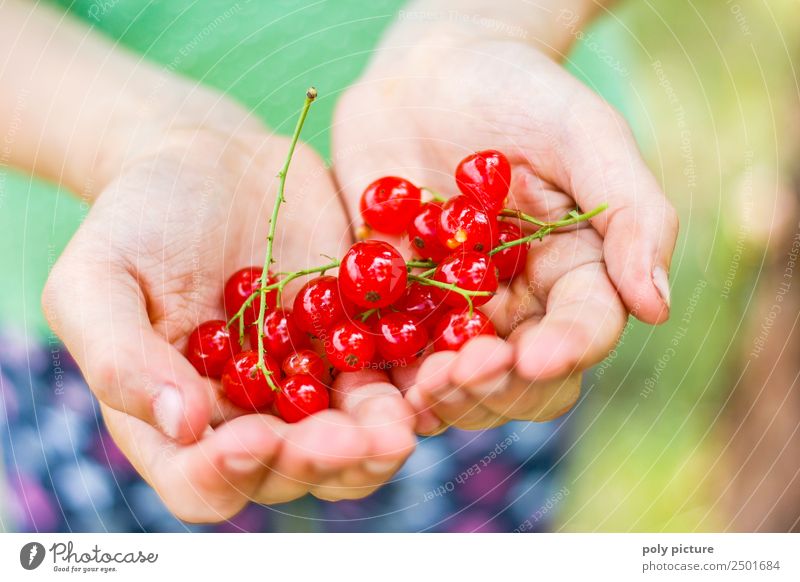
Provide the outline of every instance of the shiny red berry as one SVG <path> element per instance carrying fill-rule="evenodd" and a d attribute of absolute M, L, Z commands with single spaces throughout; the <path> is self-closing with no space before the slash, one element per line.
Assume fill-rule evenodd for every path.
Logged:
<path fill-rule="evenodd" d="M 419 210 L 421 199 L 421 190 L 405 179 L 390 176 L 380 178 L 369 185 L 362 195 L 360 205 L 361 215 L 366 224 L 377 231 L 388 234 L 399 234 L 405 231 L 409 223 Z"/>
<path fill-rule="evenodd" d="M 282 369 L 286 377 L 302 374 L 311 376 L 321 381 L 325 379 L 327 371 L 325 363 L 319 355 L 310 349 L 302 349 L 290 355 L 283 360 Z"/>
<path fill-rule="evenodd" d="M 524 270 L 527 262 L 527 254 L 530 246 L 529 242 L 524 244 L 513 246 L 491 256 L 492 260 L 497 268 L 500 280 L 505 281 L 509 280 Z M 522 230 L 514 223 L 503 221 L 498 221 L 498 234 L 499 232 L 498 244 L 502 244 L 523 238 L 524 234 Z"/>
<path fill-rule="evenodd" d="M 217 379 L 221 377 L 225 365 L 240 349 L 237 341 L 232 336 L 224 320 L 211 320 L 202 323 L 191 333 L 188 339 L 187 358 L 199 373 L 205 376 Z"/>
<path fill-rule="evenodd" d="M 408 226 L 408 236 L 411 248 L 415 255 L 424 259 L 430 259 L 438 262 L 450 252 L 438 238 L 439 223 L 442 210 L 442 204 L 437 202 L 431 202 L 423 205 L 421 209 Z"/>
<path fill-rule="evenodd" d="M 237 313 L 247 299 L 259 289 L 261 276 L 263 271 L 260 267 L 247 267 L 234 273 L 226 282 L 223 295 L 223 306 L 226 314 L 229 319 Z M 244 324 L 248 326 L 257 320 L 260 307 L 260 298 L 255 298 L 244 312 Z M 266 294 L 266 307 L 271 310 L 276 304 L 277 292 L 273 290 Z M 268 284 L 275 282 L 271 274 L 268 278 Z"/>
<path fill-rule="evenodd" d="M 498 282 L 496 268 L 489 256 L 485 254 L 472 251 L 454 253 L 439 264 L 433 276 L 434 280 L 442 283 L 451 284 L 468 291 L 497 292 Z M 467 307 L 468 304 L 464 296 L 454 291 L 446 290 L 436 287 L 433 292 L 435 297 L 441 297 L 444 302 L 453 307 Z M 490 300 L 491 296 L 471 296 L 473 306 L 483 305 Z"/>
<path fill-rule="evenodd" d="M 301 374 L 287 377 L 281 385 L 275 401 L 277 411 L 286 423 L 295 423 L 311 415 L 328 408 L 330 400 L 327 387 L 318 380 L 308 375 Z"/>
<path fill-rule="evenodd" d="M 457 196 L 447 201 L 442 209 L 437 234 L 441 243 L 452 252 L 456 250 L 469 250 L 487 253 L 495 246 L 497 240 L 496 225 L 496 217 L 491 216 L 482 210 L 472 201 L 465 196 Z"/>
<path fill-rule="evenodd" d="M 295 323 L 301 330 L 319 337 L 331 326 L 347 318 L 352 308 L 340 293 L 338 279 L 333 276 L 321 276 L 308 281 L 301 289 L 295 298 L 292 311 Z"/>
<path fill-rule="evenodd" d="M 348 250 L 341 262 L 339 273 L 339 287 L 344 297 L 360 307 L 367 308 L 378 308 L 388 306 L 398 299 L 404 291 L 407 281 L 407 273 L 406 264 L 399 252 L 391 245 L 382 241 L 369 240 L 356 243 Z"/>
<path fill-rule="evenodd" d="M 450 310 L 450 307 L 444 303 L 443 299 L 439 296 L 434 296 L 434 287 L 427 285 L 423 285 L 417 282 L 412 282 L 398 301 L 395 302 L 392 307 L 398 311 L 404 313 L 414 316 L 429 329 L 433 327 L 438 321 L 443 313 Z"/>
<path fill-rule="evenodd" d="M 297 350 L 308 346 L 308 340 L 306 334 L 298 328 L 291 313 L 287 310 L 277 309 L 268 313 L 264 318 L 263 335 L 263 343 L 265 352 L 275 360 L 280 362 L 287 356 Z M 258 342 L 257 325 L 253 324 L 249 329 L 250 348 L 257 351 Z"/>
<path fill-rule="evenodd" d="M 376 343 L 377 351 L 384 360 L 392 365 L 405 365 L 413 361 L 426 346 L 428 341 L 428 333 L 424 325 L 414 316 L 399 312 L 392 312 L 381 317 L 376 326 Z"/>
<path fill-rule="evenodd" d="M 487 212 L 497 214 L 502 208 L 509 191 L 511 180 L 511 168 L 507 159 L 501 152 L 494 150 L 485 150 L 471 155 L 462 160 L 457 167 L 455 174 L 457 185 L 461 192 L 475 201 L 485 208 Z"/>
<path fill-rule="evenodd" d="M 434 351 L 458 350 L 469 340 L 480 335 L 487 335 L 496 336 L 496 330 L 487 316 L 478 309 L 473 309 L 471 317 L 467 309 L 455 309 L 444 316 L 439 322 L 432 333 Z"/>
<path fill-rule="evenodd" d="M 366 367 L 372 363 L 375 353 L 375 344 L 372 333 L 363 325 L 348 321 L 340 323 L 333 327 L 325 341 L 325 348 L 328 359 L 333 367 L 341 371 L 349 372 L 359 370 Z"/>
<path fill-rule="evenodd" d="M 254 351 L 246 351 L 240 353 L 226 364 L 222 377 L 223 390 L 227 398 L 238 407 L 250 410 L 261 410 L 271 405 L 274 399 L 274 393 L 262 371 L 257 368 L 258 360 L 258 354 Z M 273 382 L 278 385 L 280 381 L 280 369 L 277 363 L 271 358 L 265 355 L 265 367 L 272 373 L 271 377 Z"/>

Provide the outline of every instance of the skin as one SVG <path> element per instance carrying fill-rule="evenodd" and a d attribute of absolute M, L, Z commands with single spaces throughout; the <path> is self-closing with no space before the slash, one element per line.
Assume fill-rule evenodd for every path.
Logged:
<path fill-rule="evenodd" d="M 413 412 L 383 373 L 341 374 L 332 389 L 332 409 L 290 426 L 271 415 L 244 415 L 221 396 L 219 383 L 202 378 L 182 355 L 190 332 L 200 321 L 222 318 L 221 295 L 224 280 L 242 266 L 262 264 L 266 246 L 265 233 L 277 189 L 276 173 L 283 165 L 289 140 L 277 136 L 223 96 L 161 72 L 110 45 L 48 8 L 11 0 L 0 7 L 0 30 L 9 64 L 0 71 L 1 129 L 16 136 L 8 157 L 16 166 L 58 181 L 93 204 L 89 214 L 53 268 L 42 297 L 48 321 L 75 358 L 100 404 L 108 429 L 119 447 L 177 517 L 192 522 L 223 521 L 238 512 L 247 502 L 280 503 L 309 494 L 331 500 L 364 497 L 389 478 L 414 449 Z M 320 253 L 340 256 L 352 241 L 334 183 L 319 156 L 300 144 L 291 166 L 276 242 L 276 268 L 288 271 L 320 262 Z M 302 282 L 287 290 L 287 303 Z M 26 96 L 25 107 L 14 107 L 20 96 Z M 54 100 L 52 86 L 61 92 Z"/>
<path fill-rule="evenodd" d="M 418 413 L 417 430 L 427 435 L 451 426 L 479 430 L 515 419 L 545 421 L 569 411 L 579 396 L 581 371 L 602 360 L 617 342 L 630 312 L 646 323 L 662 323 L 669 317 L 668 271 L 678 229 L 677 216 L 641 157 L 628 126 L 617 112 L 565 71 L 554 59 L 568 48 L 563 26 L 552 24 L 555 35 L 543 33 L 526 42 L 472 26 L 407 17 L 399 21 L 380 46 L 369 69 L 339 102 L 334 125 L 334 149 L 359 153 L 337 157 L 336 175 L 352 214 L 356 218 L 361 186 L 382 175 L 399 175 L 443 193 L 456 193 L 453 172 L 461 158 L 486 147 L 504 151 L 512 164 L 511 195 L 507 205 L 546 220 L 557 220 L 577 206 L 587 211 L 606 201 L 610 208 L 586 225 L 559 231 L 532 246 L 524 273 L 484 307 L 502 338 L 477 337 L 457 352 L 434 353 L 415 367 L 395 372 L 393 379 Z M 485 15 L 524 24 L 529 12 L 513 14 L 521 6 L 514 2 Z M 420 1 L 408 7 L 410 11 L 431 6 Z M 472 2 L 470 8 L 487 10 L 485 3 Z M 393 243 L 407 249 L 407 242 L 394 238 Z M 448 1 L 433 4 L 444 10 Z M 561 14 L 551 9 L 549 19 Z"/>
<path fill-rule="evenodd" d="M 291 426 L 269 415 L 243 415 L 219 396 L 219 386 L 199 376 L 182 355 L 188 333 L 202 320 L 221 317 L 220 294 L 225 278 L 242 266 L 262 263 L 265 248 L 264 233 L 287 143 L 222 96 L 151 67 L 45 7 L 13 0 L 0 5 L 0 50 L 9 57 L 0 72 L 0 132 L 16 136 L 7 157 L 11 164 L 57 182 L 94 204 L 88 216 L 53 269 L 42 300 L 49 321 L 81 366 L 117 444 L 177 516 L 188 521 L 218 521 L 236 514 L 249 500 L 277 504 L 310 493 L 325 500 L 363 497 L 387 480 L 414 449 L 414 429 L 427 434 L 451 425 L 480 429 L 516 418 L 550 419 L 563 412 L 576 400 L 579 370 L 602 358 L 619 335 L 629 309 L 646 322 L 657 323 L 667 318 L 668 306 L 652 282 L 655 265 L 667 270 L 678 224 L 619 117 L 546 56 L 566 47 L 546 40 L 555 8 L 540 14 L 517 2 L 491 7 L 493 17 L 529 26 L 531 44 L 484 36 L 487 29 L 401 22 L 390 34 L 363 79 L 342 98 L 334 126 L 335 172 L 346 204 L 338 203 L 336 184 L 314 152 L 300 146 L 288 176 L 286 205 L 279 221 L 276 262 L 282 271 L 317 263 L 320 252 L 339 257 L 352 241 L 345 205 L 352 213 L 363 185 L 382 174 L 399 173 L 428 186 L 451 192 L 451 173 L 459 159 L 472 150 L 491 146 L 508 152 L 515 167 L 514 204 L 542 218 L 558 218 L 577 202 L 586 210 L 604 200 L 612 207 L 588 227 L 554 235 L 532 252 L 526 275 L 533 283 L 506 289 L 486 307 L 506 339 L 478 338 L 457 353 L 438 353 L 390 377 L 375 371 L 339 375 L 333 389 L 333 409 Z M 591 14 L 585 2 L 566 3 L 585 21 Z M 488 9 L 475 0 L 456 5 L 464 12 Z M 417 4 L 439 10 L 453 7 L 444 1 Z"/>

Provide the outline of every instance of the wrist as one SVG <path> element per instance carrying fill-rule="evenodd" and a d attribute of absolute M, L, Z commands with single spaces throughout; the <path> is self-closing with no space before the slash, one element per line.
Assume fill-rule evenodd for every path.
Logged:
<path fill-rule="evenodd" d="M 143 76 L 142 82 L 120 99 L 121 104 L 108 117 L 104 128 L 95 133 L 98 137 L 84 151 L 65 161 L 65 167 L 71 170 L 65 181 L 72 189 L 92 201 L 109 182 L 137 161 L 171 151 L 183 152 L 190 164 L 197 158 L 192 152 L 205 153 L 208 165 L 217 160 L 225 164 L 229 157 L 239 158 L 240 142 L 236 135 L 245 135 L 259 130 L 261 125 L 247 110 L 218 93 L 167 72 L 150 69 Z"/>
<path fill-rule="evenodd" d="M 483 0 L 415 0 L 398 12 L 397 21 L 386 36 L 383 46 L 402 45 L 412 46 L 425 40 L 463 44 L 485 41 L 515 41 L 533 46 L 555 60 L 563 59 L 577 39 L 579 31 L 585 27 L 611 0 L 543 0 L 535 5 L 521 0 L 511 0 L 500 3 L 488 3 Z"/>

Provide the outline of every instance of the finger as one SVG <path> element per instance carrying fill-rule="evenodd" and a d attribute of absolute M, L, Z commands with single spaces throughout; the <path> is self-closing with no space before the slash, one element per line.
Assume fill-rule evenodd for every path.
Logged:
<path fill-rule="evenodd" d="M 117 410 L 126 412 L 160 429 L 166 435 L 183 443 L 197 440 L 208 425 L 211 415 L 211 386 L 175 348 L 152 328 L 142 293 L 135 279 L 124 266 L 111 260 L 100 261 L 80 249 L 80 241 L 71 244 L 54 269 L 48 281 L 43 298 L 44 309 L 49 323 L 75 358 L 92 390 L 100 401 Z"/>
<path fill-rule="evenodd" d="M 528 321 L 520 325 L 508 339 L 515 345 L 515 373 L 527 381 L 543 381 L 564 377 L 576 370 L 582 370 L 602 360 L 614 346 L 622 332 L 628 316 L 601 262 L 591 262 L 570 271 L 561 277 L 551 288 L 547 298 L 546 314 L 538 321 Z"/>
<path fill-rule="evenodd" d="M 592 94 L 578 102 L 561 125 L 558 153 L 564 171 L 558 185 L 572 195 L 585 212 L 604 202 L 610 207 L 591 221 L 604 238 L 604 255 L 610 276 L 629 310 L 641 320 L 650 323 L 662 323 L 669 315 L 669 294 L 668 273 L 678 231 L 677 215 L 642 158 L 634 138 L 624 119 L 611 107 Z"/>
<path fill-rule="evenodd" d="M 415 385 L 417 376 L 422 363 L 434 354 L 430 353 L 413 362 L 408 366 L 390 369 L 391 382 L 400 390 L 416 415 L 415 424 L 415 431 L 422 435 L 431 435 L 436 434 L 446 429 L 446 425 L 441 420 L 422 399 L 418 390 L 411 390 Z"/>
<path fill-rule="evenodd" d="M 188 445 L 178 445 L 145 422 L 101 404 L 110 435 L 137 470 L 157 492 L 169 510 L 180 519 L 190 522 L 215 522 L 228 519 L 240 511 L 254 494 L 270 469 L 270 465 L 280 452 L 281 440 L 275 425 L 276 419 L 262 415 L 249 415 L 238 418 L 213 431 L 209 429 L 199 442 Z"/>
<path fill-rule="evenodd" d="M 478 336 L 464 345 L 458 353 L 451 372 L 451 381 L 471 395 L 480 405 L 493 413 L 497 417 L 511 417 L 519 397 L 511 390 L 512 372 L 515 361 L 514 347 L 506 341 L 500 338 L 487 336 Z"/>
<path fill-rule="evenodd" d="M 273 469 L 261 485 L 255 497 L 260 503 L 280 503 L 299 497 L 328 480 L 353 469 L 359 468 L 362 460 L 369 450 L 369 445 L 363 441 L 356 421 L 342 411 L 330 409 L 320 412 L 293 424 L 280 423 L 283 440 L 281 455 L 274 463 Z"/>
<path fill-rule="evenodd" d="M 385 373 L 373 370 L 366 370 L 350 374 L 340 374 L 334 385 L 334 404 L 339 408 L 353 417 L 359 424 L 370 447 L 363 466 L 372 474 L 382 475 L 396 471 L 414 449 L 416 442 L 413 430 L 415 419 L 413 410 L 396 387 L 389 382 Z"/>
<path fill-rule="evenodd" d="M 313 489 L 312 493 L 319 498 L 331 500 L 364 498 L 385 483 L 398 470 L 415 448 L 416 440 L 413 430 L 414 412 L 394 385 L 389 383 L 386 373 L 376 370 L 366 370 L 356 373 L 339 374 L 333 388 L 333 404 L 351 416 L 358 423 L 362 440 L 369 444 L 369 449 L 358 468 L 342 472 Z"/>
<path fill-rule="evenodd" d="M 581 383 L 581 373 L 577 372 L 571 374 L 566 377 L 548 381 L 533 382 L 516 374 L 512 374 L 508 386 L 508 400 L 513 403 L 507 410 L 506 414 L 509 419 L 543 422 L 558 418 L 570 410 L 580 397 Z"/>
<path fill-rule="evenodd" d="M 444 424 L 470 430 L 485 428 L 496 425 L 500 420 L 496 415 L 484 407 L 462 386 L 453 382 L 453 371 L 458 359 L 457 352 L 440 352 L 426 359 L 420 368 L 415 386 L 408 391 L 406 397 L 417 410 L 429 410 Z"/>

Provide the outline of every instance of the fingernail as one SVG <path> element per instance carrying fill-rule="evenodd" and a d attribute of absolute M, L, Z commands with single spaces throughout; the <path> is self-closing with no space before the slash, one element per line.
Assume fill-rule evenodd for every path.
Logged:
<path fill-rule="evenodd" d="M 665 269 L 661 265 L 654 268 L 652 276 L 653 282 L 662 299 L 668 308 L 670 307 L 670 292 L 668 275 Z"/>
<path fill-rule="evenodd" d="M 392 470 L 396 466 L 396 462 L 386 461 L 379 461 L 369 460 L 364 462 L 364 466 L 367 471 L 376 475 L 382 475 Z"/>
<path fill-rule="evenodd" d="M 261 459 L 246 454 L 244 455 L 233 455 L 225 458 L 224 462 L 226 467 L 233 472 L 241 474 L 248 474 L 253 473 L 263 468 L 264 464 Z"/>
<path fill-rule="evenodd" d="M 167 436 L 173 439 L 177 438 L 179 431 L 179 427 L 185 416 L 183 398 L 179 390 L 173 386 L 163 386 L 158 392 L 153 404 L 154 416 L 157 424 L 162 432 Z"/>

